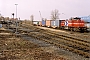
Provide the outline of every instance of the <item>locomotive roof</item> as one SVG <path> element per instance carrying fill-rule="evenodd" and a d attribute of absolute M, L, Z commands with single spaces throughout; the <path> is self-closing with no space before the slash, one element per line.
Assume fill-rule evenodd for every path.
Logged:
<path fill-rule="evenodd" d="M 72 18 L 75 19 L 82 19 L 78 17 L 74 17 L 76 18 Z"/>
<path fill-rule="evenodd" d="M 70 18 L 70 20 L 80 20 L 82 18 L 76 17 L 74 18 Z"/>

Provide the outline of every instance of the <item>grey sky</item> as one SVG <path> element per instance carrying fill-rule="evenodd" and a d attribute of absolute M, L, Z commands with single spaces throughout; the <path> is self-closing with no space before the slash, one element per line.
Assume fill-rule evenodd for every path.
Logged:
<path fill-rule="evenodd" d="M 7 16 L 12 17 L 11 13 L 12 14 L 13 13 L 17 14 L 15 13 L 16 9 L 15 3 L 17 3 L 18 4 L 17 9 L 18 7 L 17 11 L 18 11 L 17 17 L 20 17 L 22 19 L 30 19 L 30 15 L 34 14 L 32 15 L 34 15 L 34 19 L 37 20 L 41 19 L 40 18 L 39 10 L 40 12 L 41 10 L 41 14 L 43 18 L 51 19 L 50 18 L 51 14 L 50 16 L 52 10 L 57 9 L 59 10 L 59 13 L 63 13 L 65 14 L 61 14 L 59 17 L 62 19 L 64 19 L 76 16 L 85 16 L 90 15 L 90 0 L 0 0 L 0 12 L 3 16 Z"/>

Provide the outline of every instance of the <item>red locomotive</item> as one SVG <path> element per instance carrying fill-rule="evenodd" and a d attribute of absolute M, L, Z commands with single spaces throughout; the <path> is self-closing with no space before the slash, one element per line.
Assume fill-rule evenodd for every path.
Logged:
<path fill-rule="evenodd" d="M 73 31 L 82 31 L 86 29 L 85 23 L 84 20 L 80 20 L 82 19 L 77 17 L 75 18 L 74 18 L 67 20 L 61 22 L 61 26 L 63 29 L 67 29 Z"/>

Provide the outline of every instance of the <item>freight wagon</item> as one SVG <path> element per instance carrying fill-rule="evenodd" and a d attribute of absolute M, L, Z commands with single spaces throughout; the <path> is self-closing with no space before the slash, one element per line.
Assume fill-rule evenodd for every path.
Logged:
<path fill-rule="evenodd" d="M 42 26 L 42 21 L 39 21 L 39 25 L 37 26 Z"/>
<path fill-rule="evenodd" d="M 33 25 L 36 26 L 40 25 L 39 24 L 39 21 L 33 21 Z"/>
<path fill-rule="evenodd" d="M 53 20 L 46 20 L 46 27 L 51 27 L 51 21 Z"/>
<path fill-rule="evenodd" d="M 51 23 L 51 27 L 54 28 L 61 28 L 61 22 L 66 20 L 52 20 Z"/>
<path fill-rule="evenodd" d="M 42 20 L 41 22 L 42 26 L 46 26 L 46 20 Z"/>

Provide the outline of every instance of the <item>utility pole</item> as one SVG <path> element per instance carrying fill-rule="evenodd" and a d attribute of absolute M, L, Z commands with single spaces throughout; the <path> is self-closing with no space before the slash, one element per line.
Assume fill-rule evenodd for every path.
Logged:
<path fill-rule="evenodd" d="M 32 15 L 30 16 L 31 20 L 31 24 L 33 25 L 34 16 Z"/>
<path fill-rule="evenodd" d="M 19 4 L 15 4 L 16 6 L 16 32 L 14 33 L 17 33 L 17 26 L 18 28 L 17 19 L 17 5 Z"/>

